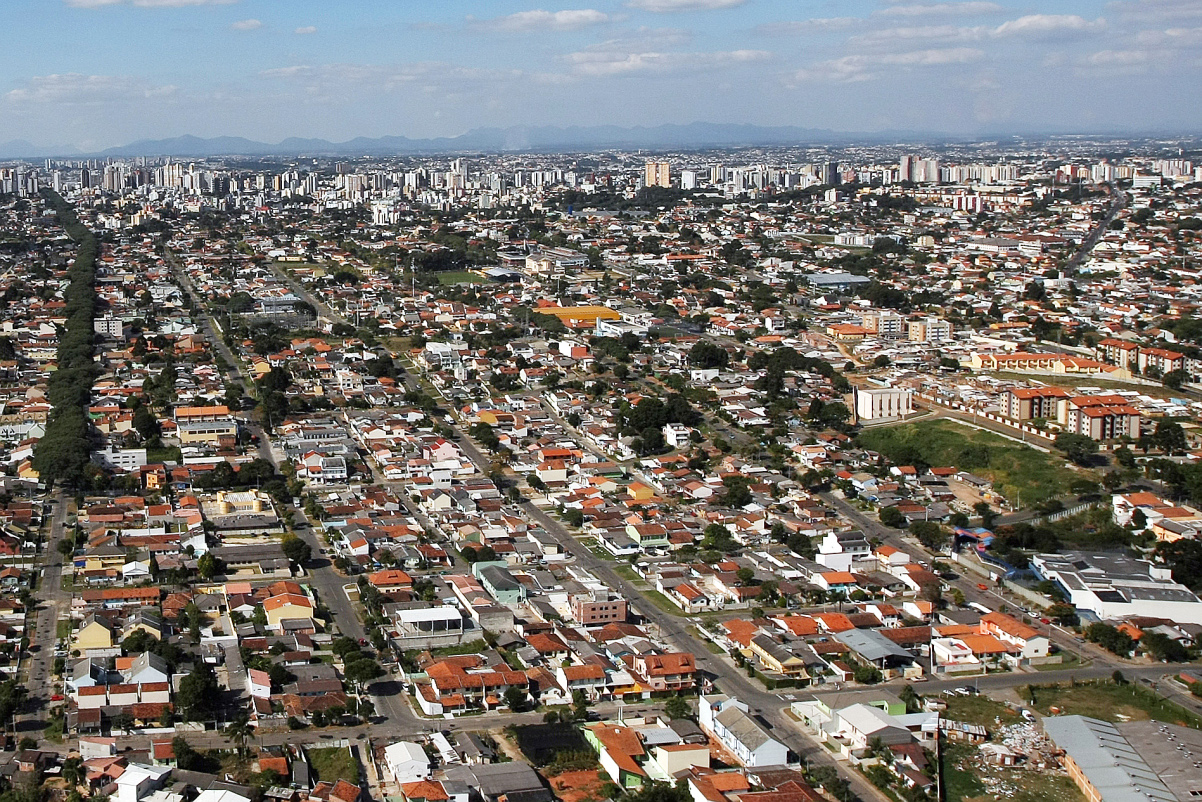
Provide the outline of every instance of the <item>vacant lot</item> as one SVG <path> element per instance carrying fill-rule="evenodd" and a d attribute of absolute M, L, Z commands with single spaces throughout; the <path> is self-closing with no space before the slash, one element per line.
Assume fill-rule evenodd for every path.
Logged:
<path fill-rule="evenodd" d="M 947 707 L 943 717 L 947 719 L 980 725 L 992 731 L 996 726 L 1011 724 L 1017 722 L 1020 718 L 1019 714 L 1002 703 L 977 694 L 977 696 L 967 696 L 941 697 L 946 701 Z"/>
<path fill-rule="evenodd" d="M 549 783 L 554 794 L 562 802 L 588 802 L 592 800 L 607 799 L 605 791 L 609 781 L 601 779 L 599 770 L 585 770 L 564 772 L 548 779 Z"/>
<path fill-rule="evenodd" d="M 558 757 L 565 754 L 572 755 L 582 754 L 595 755 L 579 729 L 571 724 L 540 724 L 517 727 L 512 730 L 514 740 L 524 756 L 536 766 L 547 766 L 554 763 Z"/>
<path fill-rule="evenodd" d="M 1030 506 L 1050 498 L 1068 495 L 1073 482 L 1084 478 L 1097 479 L 1096 475 L 1089 472 L 1073 470 L 1057 455 L 1040 452 L 994 434 L 942 419 L 867 430 L 859 435 L 858 441 L 865 448 L 882 453 L 896 465 L 921 464 L 939 467 L 952 466 L 989 479 L 997 491 L 1013 503 L 1020 499 L 1023 506 Z"/>
<path fill-rule="evenodd" d="M 1113 722 L 1149 719 L 1202 729 L 1202 717 L 1159 697 L 1151 690 L 1133 683 L 1118 685 L 1109 682 L 1097 684 L 1038 686 L 1034 688 L 1035 708 L 1045 714 L 1052 714 L 1051 708 L 1057 708 L 1058 714 L 1087 716 Z"/>
<path fill-rule="evenodd" d="M 358 763 L 351 753 L 350 748 L 331 748 L 309 749 L 305 751 L 316 779 L 332 783 L 341 779 L 358 786 L 360 776 Z"/>
<path fill-rule="evenodd" d="M 975 747 L 963 744 L 953 744 L 944 749 L 944 764 L 947 802 L 991 802 L 1004 797 L 1009 802 L 1083 802 L 1084 798 L 1073 782 L 1066 776 L 1023 768 L 1004 768 L 991 765 L 981 760 Z"/>

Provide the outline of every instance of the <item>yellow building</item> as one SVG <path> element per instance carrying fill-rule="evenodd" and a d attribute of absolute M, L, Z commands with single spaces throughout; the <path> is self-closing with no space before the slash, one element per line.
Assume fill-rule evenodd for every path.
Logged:
<path fill-rule="evenodd" d="M 557 317 L 569 328 L 594 328 L 598 320 L 617 320 L 621 317 L 616 311 L 604 306 L 591 306 L 557 307 L 543 307 L 535 309 L 536 313 Z"/>
<path fill-rule="evenodd" d="M 92 615 L 87 618 L 75 634 L 75 648 L 83 652 L 94 649 L 108 649 L 114 646 L 114 632 L 112 626 L 104 619 Z"/>
<path fill-rule="evenodd" d="M 177 433 L 181 444 L 186 445 L 197 443 L 218 443 L 221 438 L 237 438 L 238 430 L 238 425 L 236 421 L 227 419 L 228 420 L 182 422 L 177 425 Z"/>
<path fill-rule="evenodd" d="M 285 620 L 305 619 L 312 620 L 314 611 L 312 603 L 306 596 L 290 593 L 285 593 L 265 599 L 263 606 L 269 628 L 278 629 L 282 627 L 281 622 Z"/>

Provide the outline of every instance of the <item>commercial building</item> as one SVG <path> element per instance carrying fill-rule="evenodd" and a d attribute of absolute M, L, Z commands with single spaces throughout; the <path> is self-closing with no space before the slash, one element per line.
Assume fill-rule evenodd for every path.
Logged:
<path fill-rule="evenodd" d="M 856 414 L 859 419 L 865 421 L 874 421 L 897 420 L 913 413 L 913 391 L 907 388 L 855 388 L 855 400 Z"/>
<path fill-rule="evenodd" d="M 1038 578 L 1054 582 L 1077 609 L 1099 620 L 1143 616 L 1166 619 L 1179 623 L 1202 624 L 1202 601 L 1185 586 L 1173 581 L 1169 567 L 1117 554 L 1105 553 L 1067 552 L 1062 554 L 1039 554 L 1031 557 L 1031 566 Z"/>
<path fill-rule="evenodd" d="M 1113 723 L 1076 715 L 1050 717 L 1043 719 L 1044 731 L 1064 753 L 1062 761 L 1070 777 L 1090 802 L 1176 802 L 1177 798 Z"/>

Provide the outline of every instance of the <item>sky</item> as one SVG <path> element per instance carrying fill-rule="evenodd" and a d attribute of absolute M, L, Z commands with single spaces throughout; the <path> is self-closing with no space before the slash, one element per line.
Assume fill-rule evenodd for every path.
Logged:
<path fill-rule="evenodd" d="M 22 138 L 42 147 L 72 146 L 86 151 L 174 135 L 241 136 L 273 143 L 291 135 L 340 141 L 359 136 L 453 137 L 476 127 L 621 125 L 706 122 L 790 125 L 850 132 L 912 131 L 967 135 L 1060 132 L 1198 132 L 1202 116 L 1202 0 L 579 0 L 570 3 L 460 0 L 4 0 L 0 5 L 0 142 Z"/>

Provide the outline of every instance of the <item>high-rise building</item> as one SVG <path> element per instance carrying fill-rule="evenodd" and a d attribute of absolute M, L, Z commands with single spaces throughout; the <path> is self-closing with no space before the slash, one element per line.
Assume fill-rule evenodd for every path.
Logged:
<path fill-rule="evenodd" d="M 839 171 L 837 162 L 825 162 L 821 167 L 821 183 L 831 186 L 838 186 L 841 182 L 841 177 Z"/>
<path fill-rule="evenodd" d="M 650 186 L 671 187 L 670 162 L 665 162 L 647 161 L 645 167 L 645 186 L 652 187 Z"/>
<path fill-rule="evenodd" d="M 898 178 L 899 182 L 914 182 L 914 167 L 915 157 L 911 155 L 906 155 L 901 157 L 899 164 L 899 173 Z"/>

